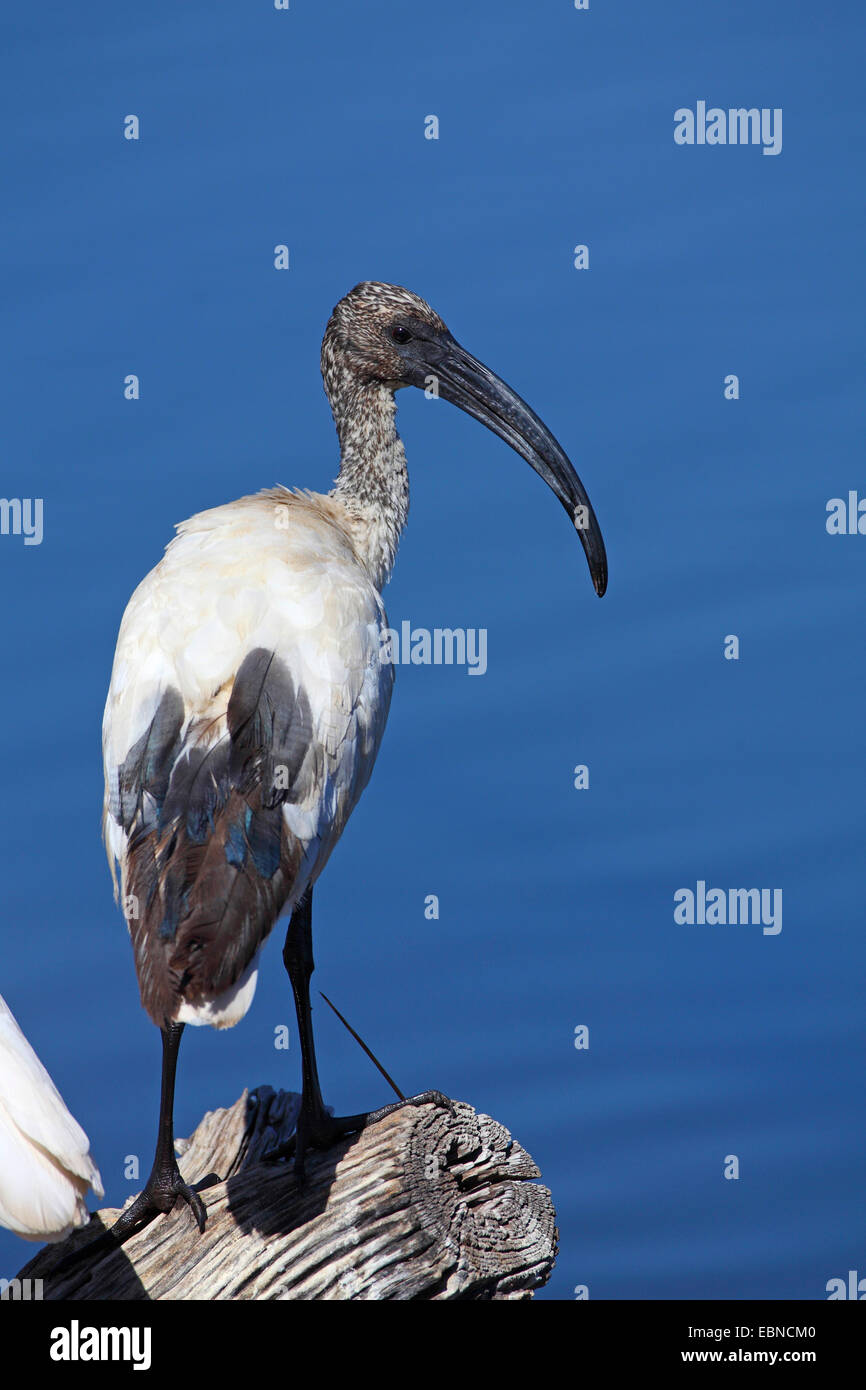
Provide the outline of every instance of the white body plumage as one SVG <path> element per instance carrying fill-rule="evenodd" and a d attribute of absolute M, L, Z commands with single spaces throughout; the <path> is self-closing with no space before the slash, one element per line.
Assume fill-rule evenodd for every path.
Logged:
<path fill-rule="evenodd" d="M 227 714 L 235 679 L 251 651 L 274 653 L 309 706 L 308 744 L 292 772 L 292 796 L 280 807 L 286 832 L 298 848 L 298 865 L 281 911 L 290 911 L 322 870 L 371 773 L 386 722 L 394 670 L 381 660 L 383 630 L 387 625 L 382 600 L 348 533 L 345 509 L 331 498 L 275 488 L 196 515 L 181 524 L 164 557 L 135 590 L 122 619 L 104 717 L 103 740 L 106 786 L 104 829 L 110 859 L 118 862 L 127 921 L 141 906 L 132 901 L 127 873 L 130 829 L 123 824 L 121 771 L 130 751 L 149 728 L 168 689 L 179 694 L 184 708 L 179 738 L 170 758 L 174 774 L 180 763 L 229 741 Z M 258 949 L 237 979 L 218 996 L 191 1003 L 178 1000 L 175 1022 L 232 1026 L 247 1012 L 255 992 Z M 145 790 L 138 830 L 157 818 L 157 806 L 148 806 Z"/>
<path fill-rule="evenodd" d="M 70 1113 L 51 1078 L 24 1035 L 4 999 L 0 995 L 0 1223 L 27 1240 L 58 1241 L 89 1219 L 84 1197 L 91 1186 L 99 1199 L 104 1196 L 100 1175 L 91 1158 L 88 1137 Z"/>

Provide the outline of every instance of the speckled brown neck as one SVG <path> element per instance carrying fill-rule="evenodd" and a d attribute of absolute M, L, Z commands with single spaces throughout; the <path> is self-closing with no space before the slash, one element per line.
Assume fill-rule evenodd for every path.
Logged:
<path fill-rule="evenodd" d="M 352 536 L 361 557 L 377 588 L 381 589 L 390 577 L 400 537 L 407 520 L 409 505 L 409 484 L 404 447 L 395 426 L 396 406 L 393 390 L 381 382 L 362 382 L 337 361 L 325 377 L 325 384 L 335 421 L 341 450 L 340 472 L 332 495 L 343 504 L 351 521 Z"/>

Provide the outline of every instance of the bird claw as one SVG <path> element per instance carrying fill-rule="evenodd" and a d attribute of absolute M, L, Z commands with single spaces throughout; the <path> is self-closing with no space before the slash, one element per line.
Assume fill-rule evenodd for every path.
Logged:
<path fill-rule="evenodd" d="M 286 1140 L 263 1154 L 262 1162 L 271 1163 L 294 1157 L 294 1172 L 297 1179 L 302 1182 L 304 1175 L 304 1157 L 308 1149 L 325 1150 L 341 1138 L 365 1129 L 389 1115 L 407 1107 L 431 1104 L 454 1113 L 454 1103 L 442 1092 L 430 1090 L 391 1103 L 372 1111 L 350 1116 L 336 1117 L 327 1112 L 308 1113 L 303 1107 L 298 1118 L 296 1131 Z"/>
<path fill-rule="evenodd" d="M 111 1227 L 64 1258 L 52 1271 L 52 1277 L 59 1277 L 73 1270 L 85 1260 L 115 1251 L 146 1227 L 159 1215 L 169 1215 L 180 1197 L 190 1209 L 202 1235 L 206 1227 L 207 1211 L 197 1192 L 213 1186 L 222 1180 L 213 1172 L 192 1186 L 184 1183 L 176 1164 L 173 1169 L 154 1171 L 142 1191 Z"/>
<path fill-rule="evenodd" d="M 453 1116 L 455 1112 L 455 1106 L 453 1101 L 443 1093 L 437 1090 L 429 1090 L 407 1098 L 402 1102 L 393 1103 L 386 1107 L 382 1113 L 390 1113 L 401 1108 L 405 1105 L 420 1106 L 426 1104 L 432 1104 L 438 1108 L 447 1109 Z"/>
<path fill-rule="evenodd" d="M 182 1197 L 190 1206 L 200 1230 L 204 1230 L 203 1205 L 195 1193 L 184 1185 L 178 1189 L 170 1206 L 164 1206 L 160 1196 L 158 1200 L 145 1188 L 128 1208 L 121 1215 L 107 1233 L 111 1237 L 121 1244 L 147 1226 L 159 1215 L 168 1215 L 173 1208 L 178 1196 Z"/>
<path fill-rule="evenodd" d="M 210 1174 L 194 1186 L 186 1185 L 181 1176 L 176 1164 L 173 1168 L 152 1174 L 143 1190 L 129 1208 L 125 1210 L 106 1234 L 121 1243 L 146 1226 L 159 1215 L 168 1215 L 174 1208 L 180 1197 L 190 1209 L 201 1233 L 205 1230 L 207 1216 L 205 1207 L 197 1191 L 212 1186 L 220 1180 L 216 1174 Z"/>
<path fill-rule="evenodd" d="M 211 1172 L 191 1186 L 196 1193 L 206 1190 L 222 1182 L 221 1178 L 218 1174 Z"/>

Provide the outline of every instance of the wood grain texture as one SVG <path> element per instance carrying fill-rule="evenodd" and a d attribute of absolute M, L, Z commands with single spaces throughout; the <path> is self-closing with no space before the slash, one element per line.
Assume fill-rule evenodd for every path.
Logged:
<path fill-rule="evenodd" d="M 324 1152 L 308 1154 L 306 1182 L 299 1188 L 288 1163 L 263 1164 L 263 1153 L 292 1134 L 299 1102 L 298 1096 L 263 1086 L 242 1095 L 232 1108 L 206 1113 L 191 1139 L 177 1143 L 183 1177 L 192 1184 L 215 1172 L 222 1180 L 202 1193 L 208 1212 L 207 1231 L 200 1237 L 185 1206 L 157 1220 L 117 1250 L 54 1277 L 57 1262 L 111 1225 L 118 1212 L 106 1208 L 60 1245 L 47 1246 L 21 1271 L 20 1278 L 42 1278 L 45 1299 L 362 1300 L 526 1299 L 550 1277 L 558 1238 L 551 1198 L 532 1159 L 499 1123 L 456 1101 L 453 1114 L 429 1104 L 402 1109 Z"/>

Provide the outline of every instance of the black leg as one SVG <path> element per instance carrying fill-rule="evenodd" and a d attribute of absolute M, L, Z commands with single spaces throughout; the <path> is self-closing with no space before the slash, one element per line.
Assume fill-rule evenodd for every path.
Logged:
<path fill-rule="evenodd" d="M 185 1025 L 171 1022 L 161 1030 L 163 1047 L 161 1096 L 157 1143 L 152 1171 L 142 1192 L 129 1209 L 125 1211 L 111 1229 L 111 1234 L 117 1238 L 142 1228 L 158 1215 L 171 1213 L 179 1197 L 189 1205 L 201 1232 L 205 1230 L 206 1216 L 204 1205 L 196 1191 L 182 1181 L 174 1151 L 173 1114 L 176 1069 L 180 1042 Z"/>
<path fill-rule="evenodd" d="M 179 1197 L 190 1207 L 201 1232 L 205 1230 L 206 1210 L 197 1190 L 211 1186 L 220 1179 L 212 1173 L 193 1188 L 185 1183 L 181 1177 L 174 1150 L 173 1111 L 176 1068 L 180 1042 L 185 1024 L 169 1023 L 162 1030 L 162 1076 L 160 1110 L 157 1143 L 152 1170 L 143 1190 L 132 1204 L 118 1219 L 110 1229 L 63 1260 L 52 1273 L 59 1274 L 79 1263 L 83 1259 L 120 1245 L 146 1226 L 159 1215 L 171 1212 Z"/>
<path fill-rule="evenodd" d="M 339 1117 L 330 1114 L 323 1103 L 317 1070 L 310 1001 L 310 980 L 314 970 L 312 942 L 312 889 L 309 889 L 294 911 L 289 924 L 283 954 L 283 959 L 293 990 L 299 1029 L 302 1065 L 302 1102 L 295 1136 L 265 1156 L 269 1160 L 287 1157 L 294 1153 L 294 1171 L 299 1178 L 303 1177 L 305 1155 L 308 1148 L 325 1149 L 341 1137 L 358 1131 L 406 1105 L 432 1103 L 451 1108 L 451 1102 L 439 1092 L 431 1091 L 390 1104 L 374 1111 Z"/>
<path fill-rule="evenodd" d="M 291 917 L 283 950 L 283 960 L 293 990 L 301 1046 L 303 1106 L 311 1117 L 319 1118 L 326 1114 L 321 1092 L 316 1062 L 310 999 L 310 980 L 315 969 L 312 945 L 312 889 L 309 889 Z"/>

